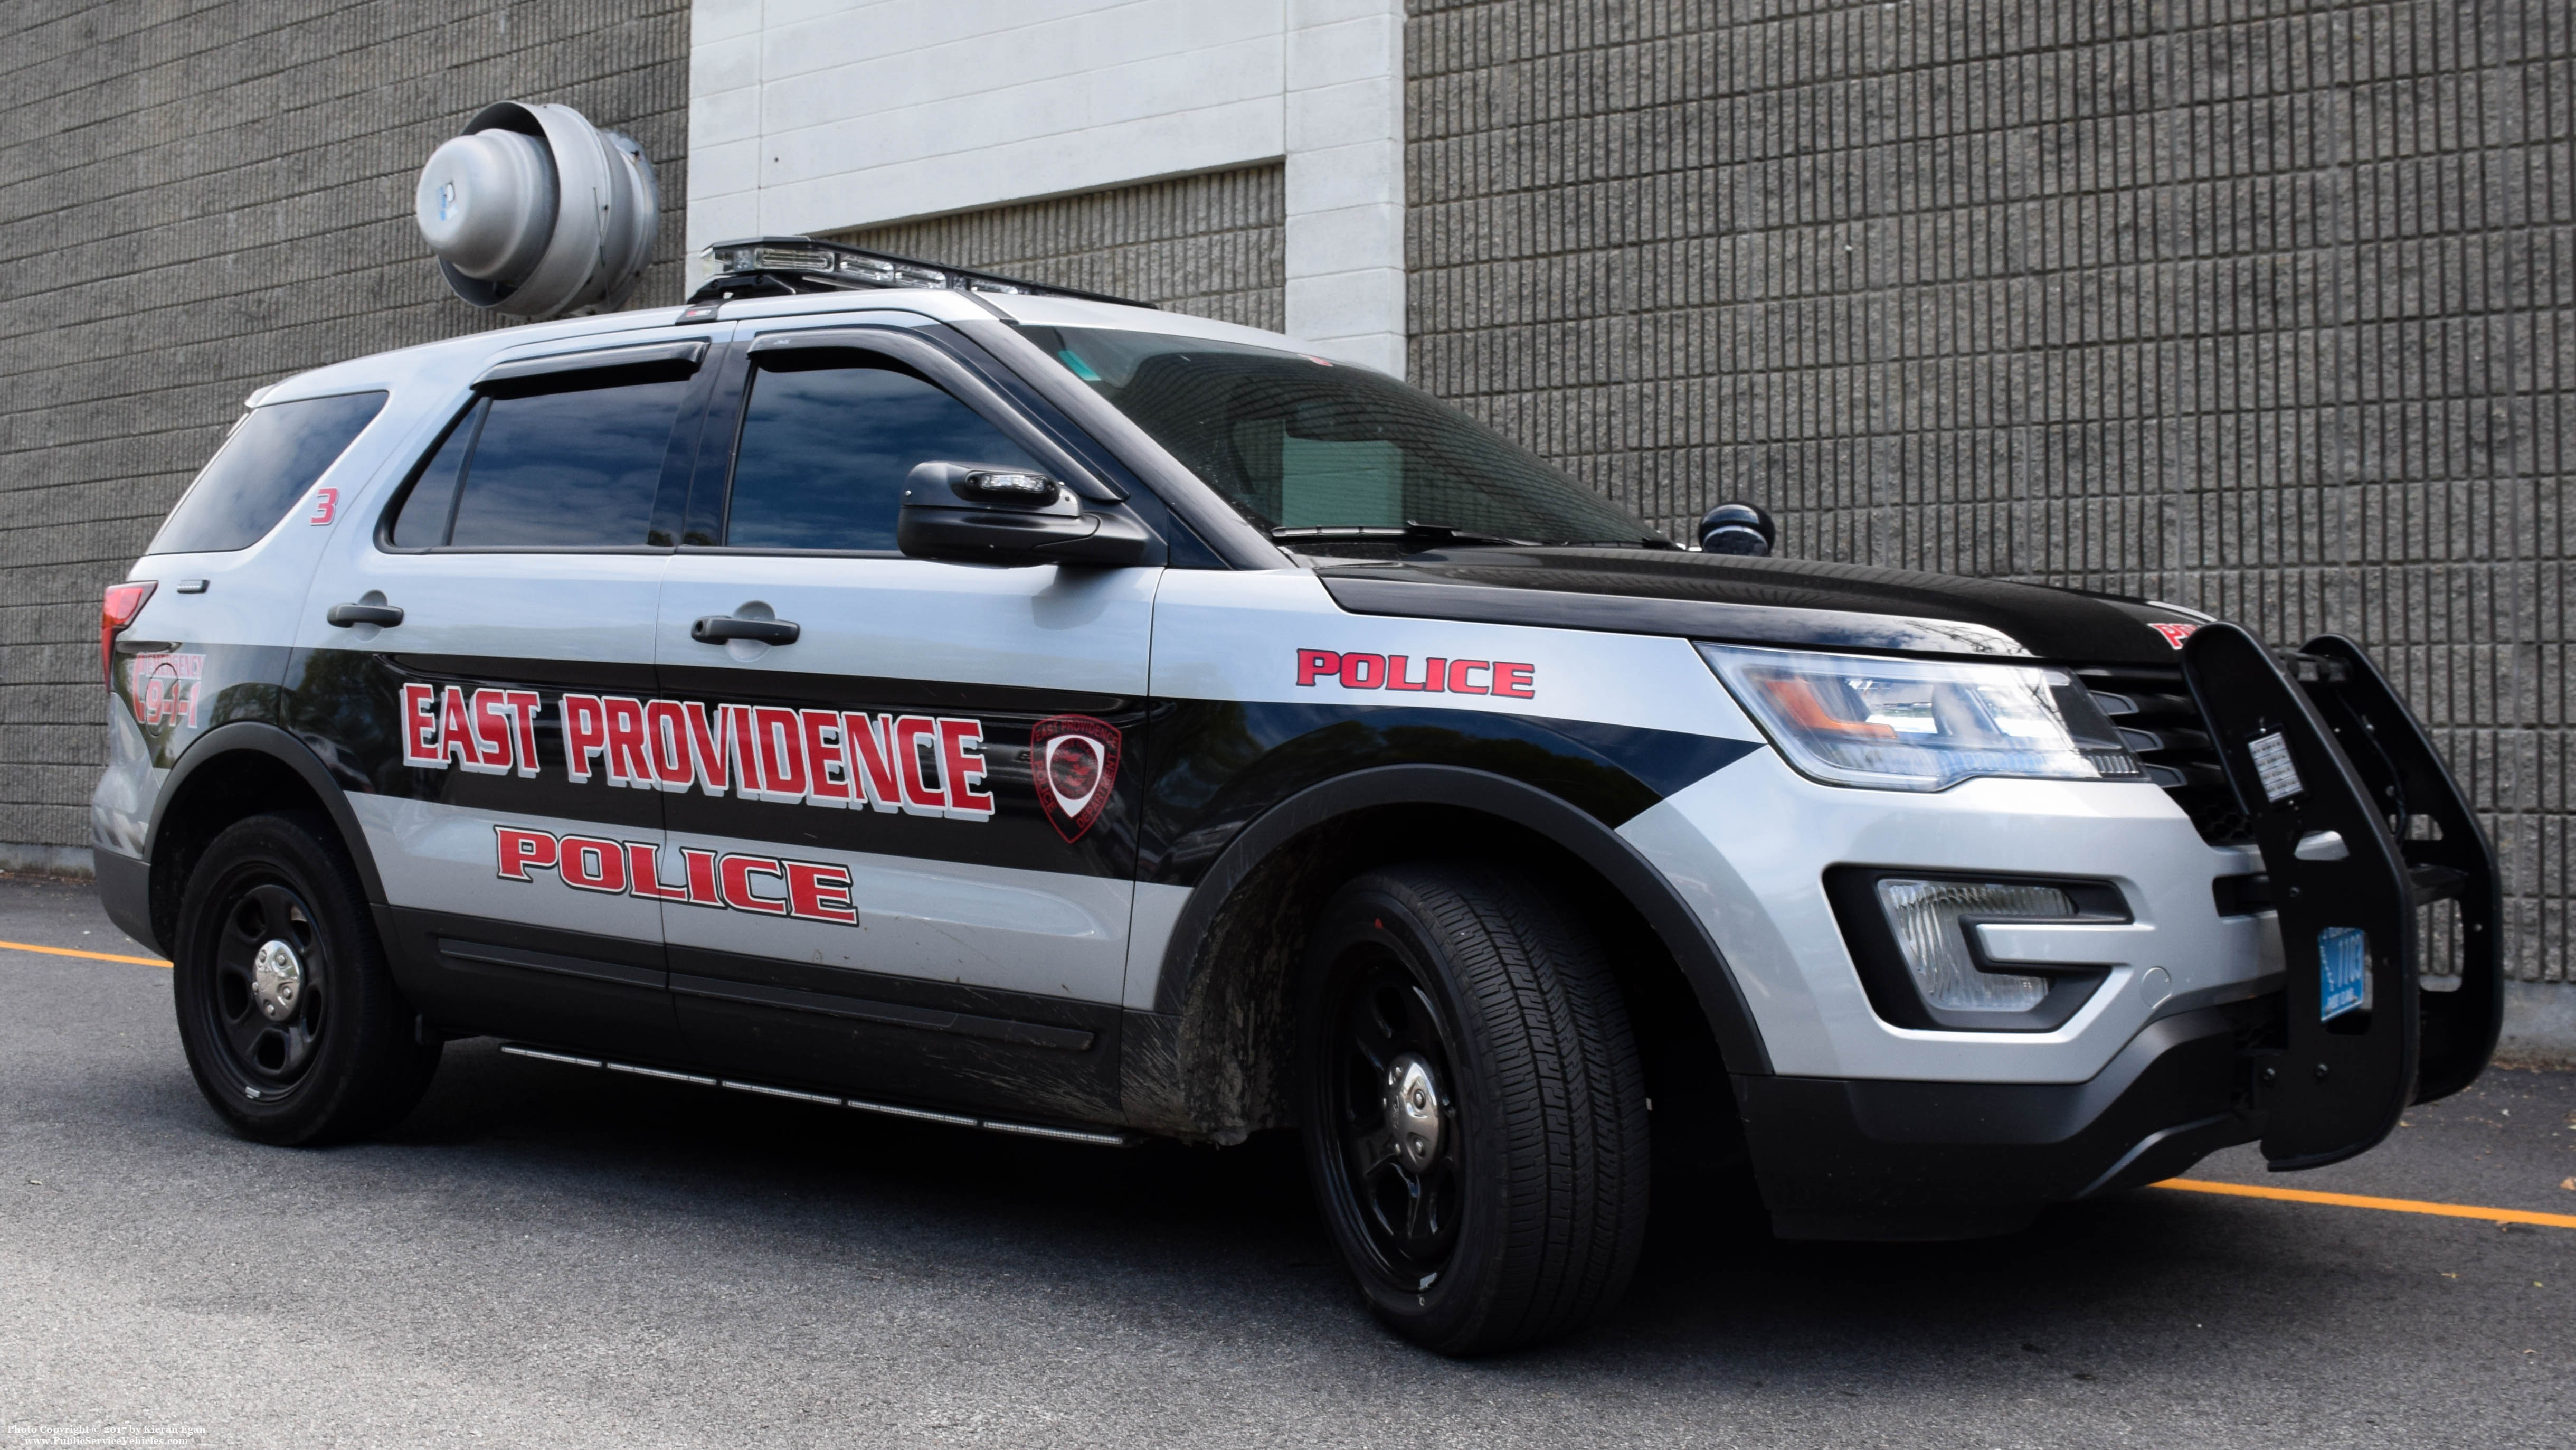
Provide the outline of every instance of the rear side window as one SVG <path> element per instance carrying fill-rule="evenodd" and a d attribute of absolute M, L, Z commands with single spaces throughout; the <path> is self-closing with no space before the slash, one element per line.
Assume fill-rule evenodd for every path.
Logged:
<path fill-rule="evenodd" d="M 845 353 L 839 366 L 763 367 L 753 373 L 732 480 L 724 542 L 736 548 L 892 551 L 904 485 L 913 467 L 928 460 L 1035 470 L 1040 465 L 994 426 L 954 397 L 907 369 L 851 362 Z"/>
<path fill-rule="evenodd" d="M 452 424 L 404 497 L 389 539 L 398 548 L 427 548 L 444 544 L 453 513 L 465 455 L 471 449 L 485 412 L 486 400 L 478 398 L 473 407 Z"/>
<path fill-rule="evenodd" d="M 636 546 L 654 542 L 651 525 L 675 423 L 690 385 L 684 378 L 508 395 L 482 399 L 452 426 L 407 492 L 391 527 L 390 542 L 402 548 L 574 548 Z"/>
<path fill-rule="evenodd" d="M 195 480 L 147 550 L 153 554 L 237 551 L 265 536 L 315 481 L 335 462 L 387 402 L 386 392 L 372 391 L 274 404 L 250 410 Z"/>

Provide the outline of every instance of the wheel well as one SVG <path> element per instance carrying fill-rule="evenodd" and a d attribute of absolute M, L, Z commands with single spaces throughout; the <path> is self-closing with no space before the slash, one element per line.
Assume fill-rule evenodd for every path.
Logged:
<path fill-rule="evenodd" d="M 1740 1157 L 1740 1132 L 1726 1067 L 1707 1015 L 1671 951 L 1635 905 L 1591 864 L 1536 830 L 1501 816 L 1452 805 L 1404 804 L 1364 808 L 1333 817 L 1292 838 L 1263 859 L 1218 908 L 1198 949 L 1202 969 L 1179 1022 L 1179 1078 L 1186 1115 L 1195 1133 L 1230 1143 L 1261 1129 L 1295 1125 L 1293 988 L 1312 924 L 1334 889 L 1367 870 L 1411 860 L 1464 858 L 1510 864 L 1558 888 L 1598 936 L 1613 969 L 1644 1059 L 1648 1095 L 1656 1107 L 1658 1144 L 1671 1132 L 1693 1131 L 1708 1138 L 1689 1158 Z"/>
<path fill-rule="evenodd" d="M 309 783 L 287 763 L 259 749 L 231 750 L 194 767 L 160 814 L 152 840 L 150 914 L 157 940 L 174 942 L 179 906 L 188 879 L 207 845 L 226 828 L 249 816 L 285 810 L 306 809 L 328 821 L 330 815 Z"/>

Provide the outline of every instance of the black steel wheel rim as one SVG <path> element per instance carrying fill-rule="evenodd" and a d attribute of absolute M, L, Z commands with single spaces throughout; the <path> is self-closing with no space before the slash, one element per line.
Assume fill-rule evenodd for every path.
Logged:
<path fill-rule="evenodd" d="M 304 1080 L 316 1056 L 328 1006 L 324 950 L 311 907 L 292 885 L 271 875 L 246 876 L 226 888 L 212 922 L 212 978 L 204 1006 L 212 1039 L 229 1067 L 256 1098 L 287 1093 Z M 293 952 L 302 976 L 290 1010 L 279 1016 L 263 1009 L 259 983 L 261 950 L 279 942 Z"/>
<path fill-rule="evenodd" d="M 1324 1045 L 1325 1111 L 1334 1188 L 1377 1273 L 1394 1286 L 1415 1293 L 1433 1286 L 1454 1252 L 1463 1202 L 1462 1153 L 1451 1054 L 1430 995 L 1411 970 L 1384 947 L 1363 946 L 1346 958 Z M 1387 1117 L 1391 1072 L 1412 1061 L 1426 1066 L 1446 1127 L 1428 1163 L 1411 1164 L 1399 1150 Z"/>

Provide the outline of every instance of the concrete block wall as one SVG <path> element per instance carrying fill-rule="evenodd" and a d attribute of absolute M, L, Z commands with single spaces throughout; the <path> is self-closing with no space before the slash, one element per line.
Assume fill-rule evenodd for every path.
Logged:
<path fill-rule="evenodd" d="M 1752 498 L 1779 513 L 1790 554 L 2044 581 L 2176 600 L 2240 620 L 2279 644 L 2340 630 L 2369 645 L 2428 723 L 2484 814 L 2505 861 L 2512 972 L 2525 981 L 2567 982 L 2571 894 L 2569 611 L 2576 552 L 2564 506 L 2576 409 L 2576 12 L 2558 1 L 2204 0 L 2071 6 L 2051 0 L 1412 0 L 1405 42 L 1412 375 L 1670 529 L 1722 499 Z"/>
<path fill-rule="evenodd" d="M 1278 330 L 1285 326 L 1286 246 L 1283 167 L 1273 164 L 833 234 L 833 238 L 876 250 L 1118 296 L 1241 325 Z"/>
<path fill-rule="evenodd" d="M 0 65 L 0 858 L 24 865 L 76 865 L 88 841 L 87 803 L 104 747 L 96 623 L 102 587 L 123 574 L 254 388 L 321 363 L 492 325 L 445 294 L 410 219 L 413 179 L 432 149 L 486 103 L 504 99 L 565 102 L 639 139 L 658 170 L 666 211 L 655 262 L 635 301 L 666 305 L 680 296 L 687 90 L 687 0 L 461 0 L 445 5 L 268 0 L 189 5 L 129 2 L 8 6 Z"/>

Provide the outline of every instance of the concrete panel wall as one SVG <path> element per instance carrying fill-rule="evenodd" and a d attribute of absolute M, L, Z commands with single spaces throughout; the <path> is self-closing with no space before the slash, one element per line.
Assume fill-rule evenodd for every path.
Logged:
<path fill-rule="evenodd" d="M 1269 165 L 835 234 L 835 239 L 886 252 L 988 270 L 1040 282 L 1110 294 L 1243 325 L 1277 330 L 1285 326 L 1285 228 L 1283 167 Z"/>
<path fill-rule="evenodd" d="M 2048 581 L 2174 599 L 2242 620 L 2278 643 L 2333 629 L 2361 637 L 2393 673 L 2484 809 L 2506 863 L 2514 970 L 2525 979 L 2567 980 L 2571 857 L 2569 428 L 2576 423 L 2576 13 L 2557 1 L 2317 3 L 1800 3 L 1784 0 L 1413 0 L 1406 41 L 1412 374 L 1669 528 L 1738 496 L 1779 512 L 1791 554 Z"/>
<path fill-rule="evenodd" d="M 463 0 L 447 5 L 247 1 L 190 6 L 131 3 L 8 6 L 0 62 L 0 855 L 10 846 L 82 847 L 104 738 L 96 637 L 100 590 L 123 574 L 254 388 L 315 365 L 488 325 L 445 293 L 410 220 L 412 182 L 430 151 L 478 108 L 500 98 L 566 102 L 640 140 L 659 171 L 667 211 L 655 266 L 638 292 L 638 306 L 678 300 L 686 100 L 686 0 Z"/>
<path fill-rule="evenodd" d="M 1284 163 L 1286 329 L 1391 371 L 1403 367 L 1402 15 L 1397 0 L 1067 0 L 1046 6 L 957 4 L 954 0 L 699 0 L 692 33 L 690 246 L 761 233 L 842 233 L 1272 162 Z"/>
<path fill-rule="evenodd" d="M 699 244 L 728 236 L 845 228 L 1276 158 L 1282 154 L 1283 25 L 1279 0 L 1108 0 L 1041 6 L 956 4 L 941 0 L 861 0 L 776 7 L 761 0 L 701 0 L 695 7 L 692 68 L 693 236 Z"/>

